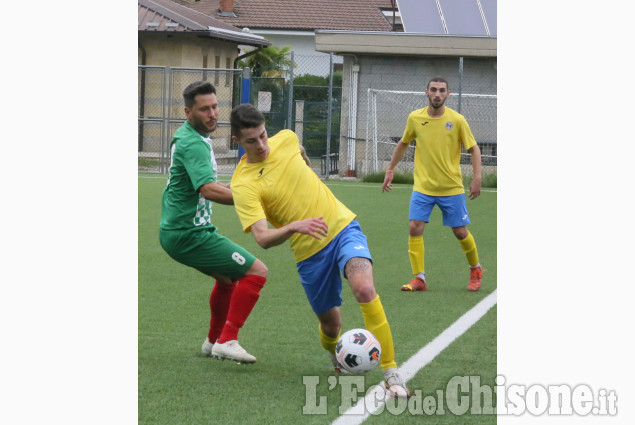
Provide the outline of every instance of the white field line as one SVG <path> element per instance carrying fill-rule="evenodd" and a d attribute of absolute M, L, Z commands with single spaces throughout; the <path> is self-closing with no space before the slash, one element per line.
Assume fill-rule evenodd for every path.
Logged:
<path fill-rule="evenodd" d="M 479 320 L 497 303 L 497 291 L 495 290 L 456 321 L 433 340 L 421 349 L 397 369 L 406 382 L 416 375 L 417 372 L 429 363 L 455 340 L 464 333 L 474 324 Z M 359 425 L 383 404 L 379 396 L 379 391 L 370 391 L 365 397 L 335 420 L 331 425 Z M 356 413 L 362 410 L 366 412 L 362 415 Z M 367 410 L 368 405 L 375 408 L 371 410 Z M 382 381 L 378 385 L 383 385 Z M 382 395 L 385 392 L 381 390 Z"/>

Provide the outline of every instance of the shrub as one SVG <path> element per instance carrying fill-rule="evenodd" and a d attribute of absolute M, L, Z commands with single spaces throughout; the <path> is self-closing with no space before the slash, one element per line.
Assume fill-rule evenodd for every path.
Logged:
<path fill-rule="evenodd" d="M 412 173 L 394 173 L 393 183 L 398 184 L 414 184 L 414 177 Z M 374 173 L 365 175 L 362 180 L 363 182 L 374 183 L 383 183 L 385 176 L 385 171 Z"/>
<path fill-rule="evenodd" d="M 493 173 L 488 174 L 484 174 L 482 178 L 482 187 L 487 188 L 497 188 L 497 174 Z M 463 176 L 464 188 L 468 188 L 473 180 L 473 176 Z"/>
<path fill-rule="evenodd" d="M 394 173 L 393 183 L 400 184 L 414 184 L 414 177 L 412 173 Z M 482 187 L 489 188 L 497 188 L 497 174 L 494 173 L 484 174 L 482 180 Z M 385 171 L 368 174 L 361 180 L 368 183 L 383 183 L 385 175 Z M 463 176 L 464 186 L 468 189 L 473 179 L 473 176 Z"/>

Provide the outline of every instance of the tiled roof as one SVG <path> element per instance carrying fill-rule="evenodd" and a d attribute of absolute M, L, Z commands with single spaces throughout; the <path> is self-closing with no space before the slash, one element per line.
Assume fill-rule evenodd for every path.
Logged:
<path fill-rule="evenodd" d="M 366 31 L 391 31 L 391 26 L 381 12 L 380 8 L 392 9 L 392 0 L 234 0 L 234 12 L 237 17 L 218 16 L 220 0 L 202 0 L 198 1 L 178 0 L 172 0 L 175 2 L 238 27 L 267 29 L 308 30 L 322 29 Z"/>
<path fill-rule="evenodd" d="M 250 34 L 243 33 L 241 29 L 212 17 L 183 6 L 169 0 L 138 0 L 138 30 L 154 32 L 188 32 L 203 33 L 208 36 L 249 45 L 265 46 L 272 44 L 261 37 Z"/>

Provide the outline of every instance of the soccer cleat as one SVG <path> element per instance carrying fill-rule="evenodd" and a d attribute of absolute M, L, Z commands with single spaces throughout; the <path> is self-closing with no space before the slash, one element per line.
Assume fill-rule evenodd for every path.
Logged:
<path fill-rule="evenodd" d="M 426 281 L 418 277 L 414 277 L 408 284 L 402 286 L 401 289 L 403 291 L 427 291 L 427 285 Z"/>
<path fill-rule="evenodd" d="M 468 291 L 477 291 L 480 289 L 483 271 L 481 265 L 476 267 L 470 267 L 470 279 L 467 287 Z"/>
<path fill-rule="evenodd" d="M 329 353 L 329 356 L 332 363 L 335 371 L 339 373 L 346 374 L 350 373 L 350 372 L 343 368 L 339 363 L 334 353 Z"/>
<path fill-rule="evenodd" d="M 210 356 L 212 355 L 212 351 L 215 344 L 211 343 L 208 337 L 206 339 L 202 346 L 202 351 L 204 355 Z"/>
<path fill-rule="evenodd" d="M 227 359 L 235 361 L 239 363 L 252 363 L 256 362 L 256 358 L 250 354 L 244 349 L 240 345 L 237 340 L 231 340 L 224 343 L 215 343 L 212 349 L 212 356 L 219 359 Z"/>
<path fill-rule="evenodd" d="M 410 392 L 407 387 L 406 384 L 401 377 L 396 368 L 391 368 L 384 371 L 384 376 L 385 386 L 390 396 L 394 398 L 410 398 Z"/>

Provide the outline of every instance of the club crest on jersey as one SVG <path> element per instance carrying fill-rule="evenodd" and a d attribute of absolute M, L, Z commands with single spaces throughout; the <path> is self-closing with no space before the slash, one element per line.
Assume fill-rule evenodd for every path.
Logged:
<path fill-rule="evenodd" d="M 447 122 L 445 126 L 447 130 L 451 130 L 453 127 L 453 123 L 451 122 Z"/>

